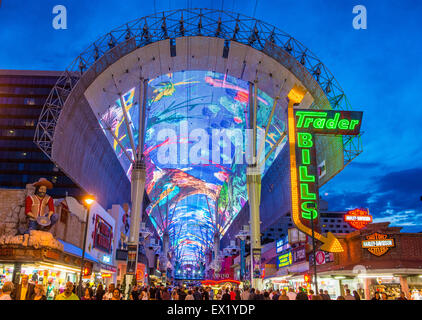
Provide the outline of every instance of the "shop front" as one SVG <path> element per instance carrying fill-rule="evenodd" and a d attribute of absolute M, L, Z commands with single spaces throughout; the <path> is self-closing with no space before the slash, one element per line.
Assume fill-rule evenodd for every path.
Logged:
<path fill-rule="evenodd" d="M 28 275 L 31 282 L 37 284 L 41 284 L 45 287 L 48 299 L 53 299 L 56 294 L 60 293 L 64 289 L 66 282 L 70 281 L 77 284 L 79 280 L 81 260 L 80 258 L 59 250 L 42 248 L 38 249 L 16 245 L 0 248 L 0 271 L 1 287 L 5 281 L 10 281 L 19 283 L 22 274 Z"/>
<path fill-rule="evenodd" d="M 346 235 L 337 235 L 344 249 L 342 253 L 334 253 L 333 259 L 317 265 L 318 283 L 318 289 L 328 290 L 332 298 L 345 295 L 346 290 L 357 291 L 362 299 L 371 299 L 376 292 L 386 293 L 388 299 L 396 299 L 402 290 L 408 298 L 418 300 L 422 294 L 422 234 L 416 233 L 400 233 L 401 227 L 389 227 L 389 222 L 370 224 L 364 229 L 353 232 Z M 312 275 L 312 266 L 309 271 Z"/>

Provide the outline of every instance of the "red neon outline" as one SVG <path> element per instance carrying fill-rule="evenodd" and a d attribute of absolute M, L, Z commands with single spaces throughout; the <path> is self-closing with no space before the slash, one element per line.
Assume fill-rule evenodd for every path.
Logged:
<path fill-rule="evenodd" d="M 222 283 L 227 282 L 232 282 L 238 284 L 242 283 L 241 282 L 233 279 L 226 279 L 224 280 L 205 280 L 201 281 L 202 284 L 209 285 L 213 285 Z"/>

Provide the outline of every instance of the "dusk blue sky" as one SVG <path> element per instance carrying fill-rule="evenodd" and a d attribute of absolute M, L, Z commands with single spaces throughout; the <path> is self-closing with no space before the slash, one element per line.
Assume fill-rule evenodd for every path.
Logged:
<path fill-rule="evenodd" d="M 255 17 L 274 25 L 298 39 L 320 58 L 337 79 L 351 102 L 354 110 L 364 111 L 363 126 L 363 153 L 337 176 L 323 187 L 320 193 L 329 203 L 329 210 L 341 210 L 357 207 L 368 207 L 378 221 L 388 221 L 397 226 L 403 226 L 405 231 L 422 231 L 422 151 L 421 147 L 422 109 L 420 98 L 422 90 L 422 1 L 362 0 L 304 0 L 300 1 L 258 0 Z M 64 70 L 74 58 L 100 36 L 128 21 L 159 11 L 190 7 L 221 9 L 239 12 L 253 17 L 256 1 L 244 0 L 204 1 L 176 1 L 104 0 L 100 1 L 50 0 L 30 1 L 2 0 L 0 8 L 0 69 Z M 68 30 L 55 30 L 52 26 L 52 8 L 59 4 L 66 5 L 68 14 Z M 360 4 L 366 6 L 368 13 L 368 30 L 356 30 L 352 27 L 353 7 Z"/>

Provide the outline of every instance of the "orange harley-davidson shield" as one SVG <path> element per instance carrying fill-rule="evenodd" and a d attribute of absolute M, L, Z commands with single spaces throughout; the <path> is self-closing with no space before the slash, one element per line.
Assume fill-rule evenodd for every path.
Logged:
<path fill-rule="evenodd" d="M 395 246 L 395 243 L 394 238 L 389 238 L 389 236 L 385 234 L 375 233 L 366 236 L 366 240 L 362 241 L 362 248 L 363 248 L 367 249 L 370 253 L 375 255 L 377 256 L 381 256 L 388 252 L 390 248 Z"/>

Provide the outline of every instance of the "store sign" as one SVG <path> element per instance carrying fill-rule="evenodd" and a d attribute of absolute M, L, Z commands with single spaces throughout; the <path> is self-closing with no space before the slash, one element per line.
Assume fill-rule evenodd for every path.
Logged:
<path fill-rule="evenodd" d="M 323 250 L 331 252 L 342 252 L 343 249 L 339 241 L 331 232 L 324 236 L 316 230 L 312 230 L 312 226 L 318 226 L 319 219 L 318 206 L 318 177 L 326 174 L 327 170 L 325 163 L 320 163 L 320 170 L 318 171 L 316 148 L 315 134 L 334 135 L 359 135 L 363 112 L 327 110 L 315 110 L 295 109 L 294 106 L 299 104 L 303 99 L 306 93 L 305 89 L 295 85 L 288 94 L 289 101 L 288 112 L 288 122 L 290 157 L 290 170 L 292 206 L 292 220 L 297 228 L 308 235 L 313 237 L 323 243 Z"/>
<path fill-rule="evenodd" d="M 381 256 L 385 254 L 390 250 L 388 249 L 395 247 L 395 239 L 390 236 L 386 234 L 376 233 L 371 234 L 366 236 L 366 240 L 362 241 L 362 248 L 366 249 L 372 254 L 376 256 Z"/>
<path fill-rule="evenodd" d="M 276 253 L 278 254 L 289 249 L 291 247 L 289 243 L 288 236 L 287 236 L 277 241 L 276 242 Z"/>
<path fill-rule="evenodd" d="M 292 258 L 292 252 L 290 251 L 286 253 L 278 256 L 277 259 L 277 268 L 280 268 L 291 265 L 293 261 Z"/>
<path fill-rule="evenodd" d="M 316 254 L 315 259 L 316 265 L 321 265 L 335 261 L 334 260 L 334 254 L 330 252 L 321 251 L 317 251 Z M 313 253 L 312 252 L 309 256 L 309 263 L 310 265 L 314 265 Z"/>
<path fill-rule="evenodd" d="M 354 228 L 359 230 L 365 227 L 369 224 L 372 223 L 372 217 L 369 213 L 369 209 L 363 209 L 357 208 L 346 212 L 348 213 L 344 215 L 344 221 L 348 223 Z"/>
<path fill-rule="evenodd" d="M 109 255 L 103 255 L 101 259 L 102 262 L 107 264 L 111 264 L 112 262 L 111 256 Z"/>
<path fill-rule="evenodd" d="M 252 263 L 253 277 L 254 279 L 258 279 L 261 278 L 261 249 L 253 248 L 252 251 L 253 265 Z"/>
<path fill-rule="evenodd" d="M 13 249 L 11 248 L 0 248 L 0 256 L 13 256 Z"/>
<path fill-rule="evenodd" d="M 109 253 L 111 253 L 111 248 L 113 237 L 112 226 L 108 223 L 100 216 L 97 213 L 96 217 L 94 233 L 94 248 L 96 248 L 102 251 Z"/>
<path fill-rule="evenodd" d="M 138 246 L 136 245 L 128 245 L 127 248 L 128 248 L 127 263 L 127 274 L 135 275 L 136 273 L 137 260 L 137 256 Z"/>
<path fill-rule="evenodd" d="M 305 246 L 303 246 L 295 248 L 291 251 L 292 255 L 292 263 L 299 263 L 305 261 L 306 261 L 306 250 Z"/>

